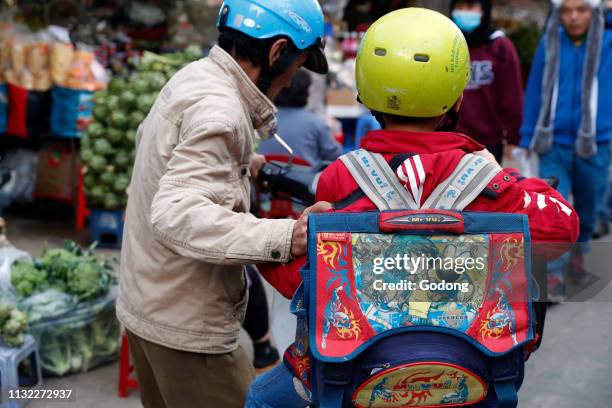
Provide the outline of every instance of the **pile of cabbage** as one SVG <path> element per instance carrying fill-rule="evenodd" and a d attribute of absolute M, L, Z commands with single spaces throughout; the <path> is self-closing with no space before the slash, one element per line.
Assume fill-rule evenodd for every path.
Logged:
<path fill-rule="evenodd" d="M 125 208 L 127 201 L 127 191 L 130 181 L 136 152 L 135 145 L 137 128 L 149 112 L 162 88 L 173 74 L 186 64 L 202 57 L 202 48 L 193 45 L 178 53 L 160 55 L 146 51 L 134 72 L 129 75 L 114 77 L 110 82 L 107 90 L 94 94 L 93 122 L 81 140 L 81 156 L 84 166 L 84 178 L 85 192 L 90 207 L 102 208 L 108 210 L 116 210 Z"/>
<path fill-rule="evenodd" d="M 77 372 L 83 372 L 104 363 L 116 360 L 120 346 L 120 326 L 115 316 L 115 304 L 117 289 L 112 273 L 114 260 L 108 260 L 94 252 L 95 244 L 85 249 L 71 241 L 65 241 L 63 248 L 45 249 L 40 259 L 20 259 L 12 264 L 10 280 L 16 296 L 16 305 L 25 314 L 21 321 L 36 340 L 38 344 L 43 374 L 59 376 Z"/>

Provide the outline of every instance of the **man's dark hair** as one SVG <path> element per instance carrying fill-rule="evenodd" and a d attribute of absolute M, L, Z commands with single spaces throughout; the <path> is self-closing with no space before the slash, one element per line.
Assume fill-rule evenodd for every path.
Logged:
<path fill-rule="evenodd" d="M 236 30 L 225 27 L 221 32 L 218 39 L 218 45 L 224 50 L 238 59 L 248 61 L 258 68 L 266 64 L 270 48 L 274 42 L 282 38 L 287 38 L 282 36 L 277 36 L 266 39 L 256 39 Z M 297 49 L 291 40 L 288 40 L 288 44 L 285 49 L 285 53 L 294 51 Z"/>
<path fill-rule="evenodd" d="M 290 87 L 283 89 L 279 94 L 275 100 L 275 104 L 280 107 L 295 107 L 300 108 L 307 105 L 309 96 L 309 89 L 312 81 L 309 73 L 304 70 L 299 70 L 293 78 Z"/>

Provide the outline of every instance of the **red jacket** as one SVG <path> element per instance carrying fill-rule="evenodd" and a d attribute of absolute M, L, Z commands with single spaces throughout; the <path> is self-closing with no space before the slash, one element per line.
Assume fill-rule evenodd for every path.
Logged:
<path fill-rule="evenodd" d="M 541 179 L 525 179 L 514 169 L 504 169 L 491 181 L 483 193 L 467 207 L 467 211 L 518 213 L 528 215 L 532 242 L 537 243 L 549 242 L 556 243 L 576 242 L 579 230 L 579 220 L 576 212 L 559 193 Z M 466 136 L 458 133 L 421 133 L 390 131 L 371 131 L 362 141 L 362 147 L 369 151 L 383 154 L 387 162 L 399 154 L 416 155 L 404 161 L 401 167 L 404 174 L 410 172 L 415 175 L 413 183 L 408 182 L 404 183 L 409 192 L 420 197 L 421 204 L 426 200 L 431 192 L 454 171 L 464 154 L 483 150 L 483 146 Z M 324 171 L 319 180 L 315 200 L 336 203 L 350 196 L 359 187 L 340 160 L 336 160 Z M 291 298 L 301 282 L 299 270 L 306 260 L 305 256 L 284 264 L 260 264 L 259 269 L 266 280 L 287 298 Z M 375 206 L 367 197 L 363 196 L 339 211 L 348 212 L 359 212 L 375 210 Z M 551 257 L 561 255 L 557 252 L 547 254 Z"/>

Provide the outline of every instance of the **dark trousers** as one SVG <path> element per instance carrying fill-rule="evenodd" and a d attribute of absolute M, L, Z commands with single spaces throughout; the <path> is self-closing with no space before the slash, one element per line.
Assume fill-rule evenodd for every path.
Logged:
<path fill-rule="evenodd" d="M 493 154 L 499 164 L 501 165 L 503 160 L 504 152 L 504 144 L 500 143 L 501 144 L 486 146 L 487 150 Z"/>
<path fill-rule="evenodd" d="M 186 407 L 221 408 L 243 408 L 250 382 L 256 377 L 250 360 L 242 348 L 226 354 L 204 354 L 175 350 L 147 341 L 126 330 L 131 354 L 140 388 L 141 401 L 145 408 L 182 408 Z"/>

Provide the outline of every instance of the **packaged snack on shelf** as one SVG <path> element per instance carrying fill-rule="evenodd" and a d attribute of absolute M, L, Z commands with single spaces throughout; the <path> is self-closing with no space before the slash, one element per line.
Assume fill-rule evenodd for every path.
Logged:
<path fill-rule="evenodd" d="M 55 84 L 63 87 L 67 86 L 67 81 L 69 70 L 74 58 L 74 48 L 72 44 L 70 44 L 59 42 L 54 42 L 51 47 L 51 75 L 52 79 Z"/>
<path fill-rule="evenodd" d="M 50 89 L 52 85 L 50 70 L 50 40 L 43 31 L 36 34 L 28 49 L 26 66 L 27 64 L 27 69 L 31 74 L 33 79 L 32 90 L 41 91 L 45 91 Z"/>
<path fill-rule="evenodd" d="M 52 90 L 51 131 L 53 135 L 71 138 L 79 138 L 93 121 L 93 117 L 92 112 L 94 103 L 92 91 L 73 89 L 58 86 L 54 86 Z"/>
<path fill-rule="evenodd" d="M 68 88 L 91 91 L 97 91 L 105 88 L 107 80 L 105 71 L 101 65 L 96 60 L 93 50 L 85 46 L 79 46 L 76 51 L 71 65 L 69 69 L 66 84 Z"/>

